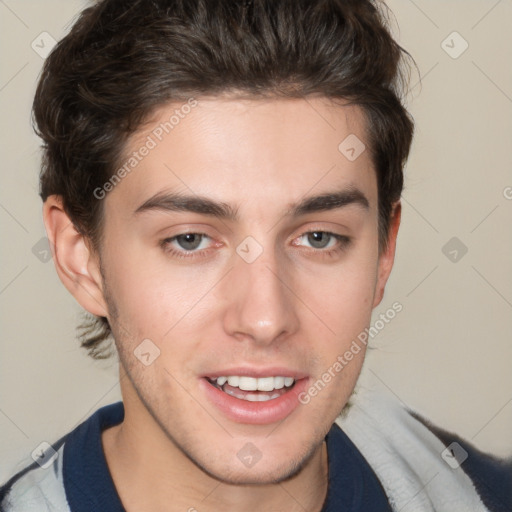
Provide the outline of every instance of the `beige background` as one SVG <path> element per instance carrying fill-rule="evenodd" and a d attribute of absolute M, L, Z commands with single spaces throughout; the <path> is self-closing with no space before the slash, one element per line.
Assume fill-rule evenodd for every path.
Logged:
<path fill-rule="evenodd" d="M 373 341 L 374 349 L 367 360 L 361 384 L 382 387 L 444 428 L 458 432 L 482 449 L 497 454 L 512 454 L 512 229 L 512 69 L 510 65 L 512 6 L 511 0 L 393 0 L 389 2 L 400 28 L 399 41 L 414 56 L 423 79 L 421 88 L 413 74 L 409 105 L 417 124 L 416 138 L 407 168 L 397 259 L 384 302 L 376 312 L 376 316 L 398 300 L 404 309 Z M 0 302 L 2 326 L 0 364 L 0 481 L 14 470 L 16 461 L 30 454 L 42 441 L 54 442 L 100 406 L 120 399 L 116 363 L 95 363 L 79 348 L 74 335 L 79 308 L 58 280 L 52 261 L 42 263 L 31 250 L 44 235 L 38 189 L 39 143 L 30 126 L 30 106 L 43 59 L 30 46 L 44 30 L 59 40 L 67 31 L 74 16 L 87 2 L 75 0 L 7 0 L 0 2 L 0 103 L 2 112 L 0 218 L 2 241 L 0 272 Z M 455 236 L 469 249 L 455 264 L 443 254 L 442 247 Z M 464 46 L 456 31 L 470 46 L 457 58 L 453 58 Z"/>

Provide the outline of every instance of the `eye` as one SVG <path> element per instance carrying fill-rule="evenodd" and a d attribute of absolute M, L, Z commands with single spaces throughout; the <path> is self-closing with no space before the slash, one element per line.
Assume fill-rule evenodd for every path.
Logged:
<path fill-rule="evenodd" d="M 328 255 L 332 255 L 345 249 L 351 242 L 350 237 L 326 231 L 317 230 L 305 233 L 295 240 L 305 240 L 317 252 L 324 253 Z M 301 245 L 303 244 L 298 244 L 294 243 L 294 245 Z"/>
<path fill-rule="evenodd" d="M 162 240 L 161 244 L 165 251 L 177 257 L 192 257 L 207 250 L 209 245 L 204 243 L 206 240 L 210 240 L 209 236 L 203 233 L 190 233 L 184 233 Z"/>
<path fill-rule="evenodd" d="M 299 240 L 306 241 L 310 244 L 313 249 L 330 249 L 335 246 L 339 242 L 347 242 L 348 237 L 325 231 L 312 231 L 303 234 L 299 238 Z"/>

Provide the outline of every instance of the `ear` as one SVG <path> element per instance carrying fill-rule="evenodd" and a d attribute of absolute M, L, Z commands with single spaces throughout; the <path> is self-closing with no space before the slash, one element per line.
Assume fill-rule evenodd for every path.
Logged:
<path fill-rule="evenodd" d="M 377 282 L 375 290 L 373 308 L 374 308 L 381 303 L 384 293 L 385 287 L 393 266 L 396 247 L 396 241 L 401 219 L 401 205 L 400 201 L 393 204 L 390 222 L 387 247 L 385 251 L 381 253 L 379 257 Z"/>
<path fill-rule="evenodd" d="M 85 310 L 95 315 L 105 317 L 107 316 L 107 309 L 103 294 L 103 284 L 99 267 L 99 257 L 90 250 L 85 237 L 77 231 L 64 209 L 61 196 L 53 195 L 48 197 L 43 206 L 43 218 L 55 265 L 58 275 L 63 284 Z"/>

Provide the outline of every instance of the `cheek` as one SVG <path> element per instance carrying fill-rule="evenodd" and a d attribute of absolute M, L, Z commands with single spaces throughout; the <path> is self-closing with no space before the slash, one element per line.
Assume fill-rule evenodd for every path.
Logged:
<path fill-rule="evenodd" d="M 167 261 L 163 253 L 144 251 L 134 248 L 115 258 L 111 259 L 108 272 L 108 284 L 119 314 L 119 320 L 134 337 L 147 337 L 158 341 L 170 334 L 174 326 L 178 327 L 182 319 L 193 317 L 196 321 L 199 312 L 207 314 L 204 307 L 208 300 L 208 296 L 219 279 L 220 269 L 208 268 L 192 265 L 180 265 Z"/>
<path fill-rule="evenodd" d="M 301 285 L 302 293 L 308 300 L 308 304 L 314 304 L 315 311 L 335 333 L 337 338 L 345 340 L 349 337 L 356 335 L 367 326 L 371 318 L 373 298 L 377 281 L 377 253 L 371 244 L 361 243 L 353 252 L 349 253 L 343 261 L 336 265 L 324 267 L 321 272 L 309 273 L 304 272 Z"/>
<path fill-rule="evenodd" d="M 309 292 L 309 300 L 315 304 L 314 308 L 321 320 L 321 326 L 316 319 L 312 319 L 308 326 L 304 325 L 311 341 L 311 353 L 315 355 L 317 362 L 313 369 L 314 378 L 303 399 L 315 414 L 321 414 L 334 420 L 340 413 L 350 396 L 360 374 L 366 351 L 366 342 L 360 341 L 371 321 L 373 297 L 377 278 L 376 261 L 368 254 L 359 253 L 350 258 L 342 265 L 323 279 L 308 279 L 303 290 L 318 290 L 314 293 Z M 323 333 L 319 340 L 319 332 Z"/>

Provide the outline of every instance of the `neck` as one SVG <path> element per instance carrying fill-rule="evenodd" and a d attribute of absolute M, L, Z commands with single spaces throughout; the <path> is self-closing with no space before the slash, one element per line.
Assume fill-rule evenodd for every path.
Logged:
<path fill-rule="evenodd" d="M 237 485 L 223 482 L 206 473 L 187 457 L 183 452 L 162 430 L 146 409 L 135 409 L 136 414 L 125 396 L 125 419 L 121 424 L 103 431 L 102 436 L 103 449 L 114 484 L 127 512 L 146 510 L 166 512 L 211 512 L 221 510 L 243 512 L 256 510 L 276 510 L 320 512 L 327 493 L 328 473 L 327 449 L 325 441 L 319 446 L 298 473 L 286 480 L 278 483 L 257 485 Z"/>

